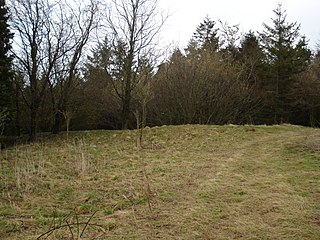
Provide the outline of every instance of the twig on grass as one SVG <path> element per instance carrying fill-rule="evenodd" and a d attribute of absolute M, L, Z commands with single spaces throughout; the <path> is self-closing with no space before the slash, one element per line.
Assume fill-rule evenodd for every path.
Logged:
<path fill-rule="evenodd" d="M 74 213 L 75 215 L 76 222 L 69 222 L 68 218 L 69 219 L 71 215 L 71 213 L 67 215 L 64 219 L 65 223 L 61 222 L 58 226 L 55 225 L 54 218 L 53 220 L 53 224 L 51 224 L 50 228 L 49 230 L 37 237 L 38 240 L 41 239 L 48 239 L 48 237 L 56 231 L 57 231 L 64 228 L 68 228 L 69 232 L 70 232 L 71 238 L 72 240 L 81 239 L 81 238 L 84 234 L 88 226 L 94 226 L 99 227 L 103 229 L 103 226 L 96 224 L 92 224 L 90 223 L 92 219 L 97 212 L 98 211 L 94 211 L 88 219 L 88 220 L 84 222 L 80 222 L 77 213 Z M 77 229 L 77 232 L 76 237 L 75 239 L 75 235 L 72 229 L 74 227 L 78 228 Z M 80 234 L 80 226 L 83 225 L 85 226 L 83 228 Z M 51 227 L 52 225 L 54 226 L 52 227 Z"/>

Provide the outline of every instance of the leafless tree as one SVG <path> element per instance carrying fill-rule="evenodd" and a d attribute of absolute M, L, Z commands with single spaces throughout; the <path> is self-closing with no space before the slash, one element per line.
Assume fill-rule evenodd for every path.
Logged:
<path fill-rule="evenodd" d="M 15 54 L 15 58 L 19 67 L 19 71 L 24 74 L 24 89 L 21 89 L 22 95 L 26 104 L 30 110 L 30 140 L 34 140 L 36 136 L 36 122 L 38 110 L 42 101 L 45 91 L 47 85 L 46 81 L 42 79 L 43 73 L 40 66 L 45 60 L 43 45 L 45 41 L 45 27 L 47 16 L 45 15 L 52 11 L 48 1 L 40 0 L 17 0 L 10 3 L 9 8 L 11 11 L 11 23 L 15 36 L 14 40 L 15 40 L 14 46 L 16 49 Z"/>
<path fill-rule="evenodd" d="M 59 7 L 59 14 L 57 17 L 59 20 L 58 24 L 52 24 L 53 36 L 47 36 L 55 39 L 52 43 L 48 38 L 48 56 L 55 52 L 54 56 L 59 56 L 54 65 L 55 70 L 53 76 L 48 78 L 52 99 L 53 106 L 55 114 L 54 132 L 58 132 L 61 130 L 62 120 L 69 121 L 71 120 L 64 117 L 66 116 L 70 116 L 74 109 L 69 108 L 69 101 L 73 91 L 77 86 L 79 82 L 77 75 L 80 71 L 78 66 L 85 50 L 85 46 L 89 43 L 93 30 L 97 28 L 99 23 L 98 18 L 99 14 L 98 1 L 92 0 L 86 5 L 82 5 L 81 1 L 76 1 L 71 5 L 66 2 L 62 3 L 60 0 Z M 49 50 L 53 47 L 53 51 Z"/>
<path fill-rule="evenodd" d="M 151 106 L 150 111 L 155 120 L 154 124 L 213 124 L 242 123 L 247 122 L 256 105 L 255 100 L 252 96 L 253 90 L 248 81 L 246 75 L 242 74 L 243 70 L 243 66 L 239 64 L 230 65 L 228 62 L 222 60 L 220 53 L 211 52 L 204 52 L 199 55 L 191 55 L 185 56 L 178 49 L 173 53 L 169 62 L 161 66 L 153 81 L 154 98 L 150 103 Z"/>
<path fill-rule="evenodd" d="M 90 34 L 95 27 L 95 17 L 97 13 L 97 1 L 91 0 L 88 5 L 83 5 L 76 1 L 62 1 L 54 2 L 47 0 L 17 0 L 10 3 L 11 19 L 13 30 L 15 34 L 15 49 L 14 53 L 18 67 L 20 72 L 24 74 L 24 85 L 21 90 L 24 100 L 30 111 L 30 140 L 34 140 L 36 136 L 37 120 L 38 111 L 47 89 L 51 92 L 52 103 L 56 116 L 62 116 L 67 111 L 66 107 L 73 84 L 77 69 L 76 67 L 83 53 L 84 47 L 88 42 Z"/>
<path fill-rule="evenodd" d="M 115 91 L 121 102 L 121 116 L 122 128 L 125 129 L 128 127 L 128 122 L 131 110 L 132 95 L 140 80 L 139 71 L 147 58 L 150 63 L 155 56 L 156 43 L 155 41 L 157 35 L 161 29 L 167 17 L 161 14 L 158 10 L 158 0 L 111 0 L 112 4 L 109 7 L 109 11 L 107 19 L 108 31 L 113 49 L 121 50 L 121 55 L 122 59 L 120 68 L 121 70 L 121 74 L 117 74 L 117 79 L 113 79 L 114 83 L 117 81 L 119 83 L 114 85 Z"/>
<path fill-rule="evenodd" d="M 298 77 L 291 91 L 291 96 L 293 96 L 294 107 L 299 107 L 305 110 L 309 115 L 309 123 L 311 127 L 316 127 L 320 125 L 320 123 L 318 119 L 320 110 L 320 68 L 320 56 L 315 56 L 312 62 L 305 72 L 301 73 Z"/>
<path fill-rule="evenodd" d="M 219 30 L 220 32 L 222 45 L 221 48 L 223 54 L 226 60 L 234 60 L 237 54 L 239 42 L 241 38 L 241 33 L 239 30 L 239 26 L 238 24 L 234 25 L 230 25 L 228 22 L 224 22 L 220 20 L 219 19 L 220 26 Z"/>

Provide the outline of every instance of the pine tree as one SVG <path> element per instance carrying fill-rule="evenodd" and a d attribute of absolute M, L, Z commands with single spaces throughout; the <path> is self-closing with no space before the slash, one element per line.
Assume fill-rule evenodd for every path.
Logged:
<path fill-rule="evenodd" d="M 14 94 L 12 80 L 12 76 L 13 76 L 11 67 L 12 63 L 12 58 L 9 54 L 11 47 L 11 40 L 13 35 L 10 31 L 8 23 L 8 11 L 4 0 L 0 0 L 0 134 L 2 135 L 8 120 L 12 117 L 13 111 L 13 98 Z"/>
<path fill-rule="evenodd" d="M 268 66 L 266 87 L 268 92 L 270 93 L 269 99 L 271 100 L 270 107 L 274 123 L 286 122 L 290 121 L 290 100 L 291 102 L 290 89 L 295 81 L 295 76 L 305 70 L 310 60 L 311 52 L 307 47 L 307 43 L 305 37 L 301 37 L 300 32 L 300 25 L 295 22 L 293 23 L 288 23 L 286 19 L 286 11 L 283 11 L 280 3 L 275 11 L 274 9 L 275 17 L 272 21 L 274 26 L 269 26 L 264 23 L 264 31 L 260 34 L 262 46 L 266 55 L 266 62 Z"/>
<path fill-rule="evenodd" d="M 189 54 L 195 51 L 199 51 L 200 50 L 211 53 L 215 52 L 218 50 L 220 42 L 219 43 L 218 30 L 219 29 L 215 28 L 216 22 L 212 20 L 208 17 L 206 17 L 202 23 L 198 26 L 196 30 L 193 34 L 193 36 L 189 43 L 189 44 L 186 50 Z"/>
<path fill-rule="evenodd" d="M 260 73 L 262 70 L 262 66 L 264 58 L 264 54 L 261 48 L 259 40 L 255 33 L 251 31 L 249 31 L 249 32 L 245 34 L 241 42 L 239 50 L 238 58 L 244 66 L 246 71 L 245 72 L 247 76 L 247 79 L 253 84 L 260 84 L 261 79 L 261 75 Z"/>
<path fill-rule="evenodd" d="M 13 35 L 10 31 L 8 23 L 8 11 L 6 5 L 5 0 L 0 0 L 0 109 L 5 109 L 10 110 L 12 105 L 12 96 L 13 91 L 12 78 L 12 71 L 11 66 L 12 62 L 12 58 L 9 54 L 11 47 L 11 40 Z"/>

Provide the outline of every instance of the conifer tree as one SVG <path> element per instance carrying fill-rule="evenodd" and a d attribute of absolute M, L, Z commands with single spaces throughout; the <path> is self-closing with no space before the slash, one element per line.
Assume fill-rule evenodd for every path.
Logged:
<path fill-rule="evenodd" d="M 2 110 L 6 109 L 7 111 L 11 110 L 12 104 L 12 95 L 13 91 L 12 80 L 12 71 L 11 66 L 12 62 L 12 58 L 9 53 L 11 46 L 11 40 L 13 35 L 10 31 L 8 21 L 8 11 L 6 5 L 5 0 L 0 0 L 0 109 Z"/>
<path fill-rule="evenodd" d="M 199 42 L 201 48 L 203 49 L 215 51 L 218 50 L 219 46 L 219 38 L 217 35 L 218 30 L 219 29 L 215 28 L 216 23 L 208 17 L 206 17 L 203 22 L 197 27 L 196 31 L 193 35 L 194 39 Z"/>
<path fill-rule="evenodd" d="M 198 26 L 196 30 L 193 34 L 193 36 L 188 45 L 186 50 L 189 56 L 200 51 L 204 51 L 210 53 L 216 52 L 219 48 L 220 41 L 219 40 L 218 32 L 218 28 L 215 28 L 216 24 L 216 22 L 212 20 L 207 16 L 202 23 Z"/>
<path fill-rule="evenodd" d="M 11 46 L 11 40 L 13 35 L 10 31 L 8 21 L 8 11 L 6 5 L 5 0 L 0 0 L 0 134 L 2 134 L 4 130 L 7 120 L 12 116 L 13 110 L 13 93 L 12 76 L 13 76 L 11 67 L 12 63 L 12 58 L 9 53 Z"/>
<path fill-rule="evenodd" d="M 272 21 L 274 26 L 269 26 L 264 23 L 264 31 L 260 34 L 262 46 L 266 55 L 266 62 L 268 66 L 266 74 L 266 86 L 267 90 L 270 94 L 269 98 L 271 101 L 269 106 L 272 114 L 274 123 L 289 122 L 290 120 L 290 89 L 295 81 L 295 76 L 305 70 L 310 60 L 311 52 L 307 47 L 307 43 L 306 38 L 300 35 L 300 25 L 295 22 L 291 23 L 288 23 L 286 17 L 286 11 L 283 11 L 280 3 L 275 11 L 274 9 L 275 17 Z"/>
<path fill-rule="evenodd" d="M 238 49 L 238 55 L 236 59 L 240 65 L 242 70 L 241 70 L 243 77 L 250 85 L 256 89 L 256 94 L 260 97 L 258 98 L 262 98 L 261 85 L 263 77 L 264 67 L 263 69 L 264 63 L 264 54 L 262 49 L 258 38 L 254 32 L 250 31 L 244 35 L 241 41 L 240 46 Z"/>

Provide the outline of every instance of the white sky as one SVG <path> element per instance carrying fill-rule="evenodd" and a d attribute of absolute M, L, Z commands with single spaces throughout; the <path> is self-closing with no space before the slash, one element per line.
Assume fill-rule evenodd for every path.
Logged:
<path fill-rule="evenodd" d="M 197 27 L 204 19 L 207 15 L 217 22 L 220 18 L 223 22 L 227 21 L 230 25 L 239 24 L 241 32 L 246 32 L 250 30 L 257 31 L 261 31 L 263 22 L 271 26 L 271 18 L 274 18 L 273 10 L 277 8 L 279 2 L 282 2 L 282 9 L 287 11 L 287 20 L 290 22 L 296 22 L 301 25 L 300 34 L 305 35 L 309 40 L 309 45 L 313 50 L 317 42 L 320 42 L 320 27 L 319 23 L 320 17 L 320 0 L 234 0 L 159 0 L 159 4 L 161 9 L 170 13 L 171 15 L 167 21 L 165 26 L 162 31 L 161 35 L 164 45 L 172 44 L 176 46 L 185 47 L 192 36 Z"/>

